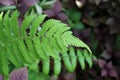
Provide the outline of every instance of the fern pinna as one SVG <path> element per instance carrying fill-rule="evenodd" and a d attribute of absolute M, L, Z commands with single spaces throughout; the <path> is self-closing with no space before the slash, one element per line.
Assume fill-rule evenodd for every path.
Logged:
<path fill-rule="evenodd" d="M 91 68 L 92 64 L 92 55 L 88 53 L 92 53 L 88 46 L 82 41 L 72 35 L 72 32 L 70 31 L 70 27 L 67 27 L 67 25 L 58 20 L 50 19 L 44 22 L 42 21 L 45 19 L 46 15 L 35 16 L 31 15 L 26 15 L 25 18 L 22 23 L 20 27 L 18 24 L 18 19 L 19 13 L 16 11 L 14 11 L 10 17 L 10 13 L 8 11 L 3 17 L 3 11 L 0 15 L 0 74 L 4 75 L 7 78 L 10 71 L 9 65 L 12 64 L 17 68 L 24 66 L 30 67 L 28 68 L 32 70 L 33 70 L 38 67 L 37 66 L 40 60 L 42 63 L 42 70 L 44 74 L 49 74 L 50 68 L 50 59 L 51 57 L 54 61 L 54 75 L 59 75 L 61 70 L 62 65 L 61 60 L 63 60 L 63 62 L 67 70 L 71 72 L 75 70 L 76 66 L 77 58 L 80 63 L 82 69 L 86 68 L 85 67 L 85 60 L 86 60 Z M 83 50 L 75 49 L 73 47 L 82 47 L 85 49 Z M 30 31 L 26 33 L 26 29 L 30 29 Z"/>

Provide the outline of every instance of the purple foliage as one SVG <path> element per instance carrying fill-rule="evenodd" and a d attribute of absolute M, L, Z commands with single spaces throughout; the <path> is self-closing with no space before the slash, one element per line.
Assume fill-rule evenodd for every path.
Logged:
<path fill-rule="evenodd" d="M 9 74 L 11 75 L 9 76 L 10 80 L 28 80 L 28 72 L 26 67 L 16 70 L 15 70 Z"/>
<path fill-rule="evenodd" d="M 4 80 L 2 75 L 0 75 L 0 80 Z"/>
<path fill-rule="evenodd" d="M 11 72 L 9 76 L 9 80 L 28 80 L 28 74 L 27 67 L 23 67 L 25 68 L 18 69 Z M 0 75 L 0 80 L 4 80 L 4 79 L 2 75 Z"/>
<path fill-rule="evenodd" d="M 54 4 L 52 8 L 52 9 L 45 10 L 42 12 L 48 15 L 48 17 L 50 17 L 61 20 L 66 23 L 67 19 L 68 18 L 66 14 L 62 12 L 62 5 L 60 1 L 58 0 L 54 3 Z"/>
<path fill-rule="evenodd" d="M 101 76 L 107 76 L 114 77 L 118 77 L 117 73 L 113 66 L 112 67 L 112 62 L 111 61 L 107 63 L 105 60 L 99 59 L 98 62 L 99 67 L 102 69 L 101 72 Z"/>
<path fill-rule="evenodd" d="M 3 5 L 8 6 L 14 4 L 14 0 L 0 0 L 0 3 Z"/>
<path fill-rule="evenodd" d="M 21 14 L 21 16 L 25 16 L 24 15 L 30 7 L 31 6 L 35 4 L 35 3 L 39 1 L 37 0 L 17 0 L 16 7 L 17 5 L 17 8 Z"/>

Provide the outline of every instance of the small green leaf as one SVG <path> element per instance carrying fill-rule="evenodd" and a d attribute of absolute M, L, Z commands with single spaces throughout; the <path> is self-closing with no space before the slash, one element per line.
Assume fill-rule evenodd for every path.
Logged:
<path fill-rule="evenodd" d="M 93 61 L 92 63 L 92 58 L 86 49 L 85 51 L 84 49 L 83 54 L 85 58 L 85 59 L 89 65 L 90 69 L 92 67 Z"/>
<path fill-rule="evenodd" d="M 55 60 L 54 58 L 54 75 L 57 76 L 60 74 L 61 68 L 61 60 L 56 58 Z"/>
<path fill-rule="evenodd" d="M 43 60 L 42 62 L 43 64 L 42 70 L 45 75 L 48 75 L 50 68 L 50 60 L 48 59 L 47 60 Z"/>
<path fill-rule="evenodd" d="M 75 54 L 74 48 L 70 47 L 69 55 L 70 55 L 71 62 L 73 70 L 74 71 L 77 65 L 77 58 Z"/>
<path fill-rule="evenodd" d="M 78 30 L 83 30 L 84 28 L 84 24 L 81 22 L 79 22 L 77 23 L 72 27 Z"/>
<path fill-rule="evenodd" d="M 82 70 L 86 69 L 85 68 L 85 61 L 84 56 L 83 56 L 81 51 L 79 50 L 77 50 L 77 52 L 78 60 L 81 66 Z"/>
<path fill-rule="evenodd" d="M 30 24 L 32 21 L 34 17 L 35 16 L 25 16 L 25 19 L 24 19 L 20 28 L 20 32 L 21 36 L 25 36 L 26 34 L 26 30 L 30 25 Z"/>
<path fill-rule="evenodd" d="M 41 15 L 37 17 L 36 17 L 32 23 L 30 33 L 28 33 L 32 36 L 36 36 L 36 31 L 37 33 L 39 26 L 40 28 L 40 25 L 43 21 L 46 16 L 47 15 Z"/>

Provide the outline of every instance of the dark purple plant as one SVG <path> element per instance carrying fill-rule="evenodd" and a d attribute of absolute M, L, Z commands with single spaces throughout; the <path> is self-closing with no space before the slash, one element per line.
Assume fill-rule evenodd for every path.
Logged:
<path fill-rule="evenodd" d="M 0 75 L 0 80 L 4 80 L 2 75 Z"/>
<path fill-rule="evenodd" d="M 45 10 L 42 12 L 48 15 L 48 17 L 49 17 L 61 20 L 64 22 L 66 22 L 68 17 L 67 16 L 66 14 L 62 12 L 62 5 L 60 1 L 58 0 L 54 3 L 54 4 L 52 8 L 52 9 Z"/>
<path fill-rule="evenodd" d="M 28 74 L 27 67 L 23 67 L 25 68 L 18 69 L 11 72 L 9 76 L 9 80 L 28 80 Z M 4 80 L 2 75 L 0 75 L 0 80 Z"/>
<path fill-rule="evenodd" d="M 16 4 L 17 8 L 20 12 L 22 16 L 27 12 L 30 7 L 31 6 L 35 4 L 35 3 L 39 1 L 37 0 L 17 0 Z"/>
<path fill-rule="evenodd" d="M 9 74 L 11 75 L 9 76 L 10 80 L 28 80 L 28 72 L 26 67 L 16 70 L 15 70 Z"/>
<path fill-rule="evenodd" d="M 8 6 L 14 4 L 14 0 L 0 0 L 0 2 L 3 6 L 4 5 Z"/>
<path fill-rule="evenodd" d="M 112 67 L 112 62 L 111 61 L 107 63 L 105 60 L 99 59 L 98 62 L 98 64 L 101 69 L 101 76 L 107 76 L 114 77 L 118 77 L 117 73 L 113 66 Z"/>

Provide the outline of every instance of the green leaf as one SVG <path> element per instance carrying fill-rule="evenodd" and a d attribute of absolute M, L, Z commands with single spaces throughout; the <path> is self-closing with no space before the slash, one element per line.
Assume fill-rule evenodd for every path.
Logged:
<path fill-rule="evenodd" d="M 70 52 L 69 54 L 71 59 L 71 62 L 73 70 L 74 71 L 77 65 L 77 58 L 75 54 L 74 48 L 70 47 L 69 53 Z"/>
<path fill-rule="evenodd" d="M 30 25 L 30 24 L 32 21 L 34 17 L 35 16 L 30 15 L 32 16 L 25 16 L 25 19 L 24 19 L 20 28 L 20 32 L 21 36 L 26 36 L 26 30 Z"/>
<path fill-rule="evenodd" d="M 79 21 L 81 18 L 81 13 L 75 10 L 71 10 L 69 14 L 70 19 L 75 22 L 79 22 Z"/>
<path fill-rule="evenodd" d="M 66 52 L 62 54 L 63 59 L 64 63 L 64 64 L 66 68 L 69 72 L 73 72 L 72 64 L 71 64 L 68 53 Z"/>
<path fill-rule="evenodd" d="M 83 71 L 85 68 L 85 61 L 84 56 L 83 56 L 81 51 L 79 50 L 77 50 L 77 53 L 78 59 L 82 69 Z"/>
<path fill-rule="evenodd" d="M 84 28 L 84 24 L 81 22 L 79 22 L 77 23 L 72 27 L 78 30 L 83 30 Z"/>
<path fill-rule="evenodd" d="M 5 57 L 3 52 L 1 52 L 0 55 L 0 65 L 1 63 L 0 67 L 0 71 L 3 71 L 1 72 L 0 73 L 1 74 L 3 74 L 5 78 L 5 79 L 6 80 L 6 78 L 8 78 L 9 69 L 8 64 L 8 60 L 6 56 Z"/>
<path fill-rule="evenodd" d="M 19 13 L 17 11 L 13 12 L 10 17 L 9 14 L 11 13 L 7 12 L 4 17 L 2 12 L 0 15 L 0 59 L 0 64 L 3 66 L 0 66 L 0 73 L 6 76 L 8 76 L 8 73 L 10 70 L 8 66 L 8 65 L 12 65 L 16 68 L 18 68 L 22 66 L 26 66 L 33 71 L 37 72 L 38 68 L 37 65 L 40 60 L 42 63 L 42 70 L 44 74 L 48 75 L 50 71 L 50 62 L 52 58 L 54 61 L 54 65 L 52 70 L 54 70 L 54 75 L 58 76 L 60 73 L 62 65 L 61 64 L 61 60 L 63 61 L 65 66 L 68 71 L 72 72 L 75 70 L 77 63 L 77 58 L 79 61 L 82 69 L 85 69 L 85 59 L 91 68 L 92 66 L 92 53 L 89 47 L 82 41 L 73 35 L 72 31 L 70 31 L 70 27 L 67 27 L 67 25 L 58 20 L 51 19 L 45 20 L 46 15 L 32 16 L 34 15 L 26 15 L 24 20 L 23 21 L 21 26 L 19 28 L 18 25 L 18 19 Z M 76 50 L 73 50 L 75 49 L 70 47 L 84 48 L 88 52 L 82 52 L 82 51 L 77 49 L 77 55 L 75 54 Z M 38 30 L 39 27 L 41 27 L 41 30 Z M 26 31 L 26 30 L 30 30 L 31 31 Z M 14 23 L 11 22 L 14 21 Z M 35 66 L 32 65 L 36 64 L 35 65 Z"/>
<path fill-rule="evenodd" d="M 43 21 L 46 16 L 47 15 L 41 15 L 37 17 L 37 19 L 36 17 L 32 23 L 30 33 L 28 33 L 32 36 L 36 36 L 36 33 L 38 29 L 40 26 L 40 25 Z"/>
<path fill-rule="evenodd" d="M 42 63 L 43 63 L 43 67 L 42 70 L 45 75 L 48 75 L 50 69 L 50 65 L 49 58 L 47 60 L 43 60 Z"/>
<path fill-rule="evenodd" d="M 61 68 L 61 60 L 57 58 L 54 58 L 54 75 L 57 76 L 60 74 Z M 59 55 L 58 54 L 58 56 L 59 56 Z"/>
<path fill-rule="evenodd" d="M 18 11 L 14 11 L 11 16 L 10 21 L 10 27 L 12 31 L 11 32 L 12 35 L 16 37 L 18 37 L 19 33 L 18 18 L 19 14 Z M 8 22 L 8 21 L 7 20 L 7 22 Z M 9 24 L 8 23 L 8 25 L 9 25 Z M 8 28 L 9 28 L 9 27 L 8 26 Z"/>
<path fill-rule="evenodd" d="M 92 56 L 91 58 L 90 53 L 89 55 L 87 50 L 85 50 L 84 49 L 83 54 L 85 58 L 85 59 L 89 65 L 90 69 L 91 68 L 93 63 L 92 60 Z"/>

